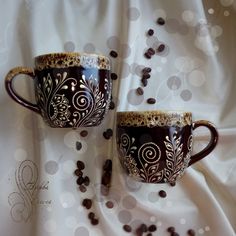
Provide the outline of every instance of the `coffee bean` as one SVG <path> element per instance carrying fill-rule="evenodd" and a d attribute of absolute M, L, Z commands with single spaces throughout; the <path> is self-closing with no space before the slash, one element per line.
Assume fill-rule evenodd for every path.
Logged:
<path fill-rule="evenodd" d="M 103 166 L 103 170 L 106 171 L 111 171 L 112 169 L 112 160 L 111 159 L 107 159 L 104 164 Z"/>
<path fill-rule="evenodd" d="M 160 44 L 157 49 L 157 52 L 161 52 L 164 51 L 165 47 L 165 45 L 164 44 Z"/>
<path fill-rule="evenodd" d="M 115 107 L 115 103 L 112 101 L 111 100 L 109 107 L 110 110 L 113 110 Z"/>
<path fill-rule="evenodd" d="M 77 166 L 79 170 L 83 170 L 85 167 L 85 166 L 84 162 L 83 162 L 79 160 L 77 162 Z"/>
<path fill-rule="evenodd" d="M 78 177 L 76 182 L 77 182 L 78 185 L 82 185 L 84 181 L 84 179 L 81 175 L 80 177 Z"/>
<path fill-rule="evenodd" d="M 175 227 L 171 226 L 167 228 L 167 231 L 171 233 L 174 232 L 175 232 Z"/>
<path fill-rule="evenodd" d="M 94 212 L 90 212 L 88 215 L 88 218 L 91 219 L 95 218 L 95 216 Z"/>
<path fill-rule="evenodd" d="M 143 78 L 142 77 L 141 81 L 144 87 L 146 87 L 148 83 L 147 79 Z"/>
<path fill-rule="evenodd" d="M 109 187 L 105 186 L 106 185 L 101 185 L 101 189 L 99 190 L 101 190 L 101 194 L 104 196 L 108 196 L 109 192 Z"/>
<path fill-rule="evenodd" d="M 80 150 L 82 147 L 82 143 L 78 141 L 76 141 L 76 150 Z"/>
<path fill-rule="evenodd" d="M 149 226 L 148 229 L 149 232 L 155 232 L 157 229 L 156 225 L 153 224 Z"/>
<path fill-rule="evenodd" d="M 87 198 L 85 198 L 82 202 L 82 204 L 86 209 L 90 209 L 92 206 L 92 200 Z"/>
<path fill-rule="evenodd" d="M 187 232 L 188 235 L 191 236 L 195 236 L 195 231 L 193 229 L 189 229 Z"/>
<path fill-rule="evenodd" d="M 82 183 L 86 186 L 89 186 L 90 182 L 90 180 L 88 176 L 85 176 L 84 178 L 84 182 Z"/>
<path fill-rule="evenodd" d="M 160 25 L 164 25 L 165 24 L 165 20 L 161 17 L 160 16 L 157 20 L 157 23 Z"/>
<path fill-rule="evenodd" d="M 99 222 L 99 220 L 95 218 L 91 219 L 91 224 L 93 225 L 97 225 Z"/>
<path fill-rule="evenodd" d="M 145 236 L 152 236 L 152 233 L 149 233 Z"/>
<path fill-rule="evenodd" d="M 155 104 L 156 103 L 156 99 L 154 98 L 148 98 L 147 101 L 147 103 L 151 104 Z"/>
<path fill-rule="evenodd" d="M 107 201 L 106 204 L 107 208 L 113 208 L 114 207 L 114 203 L 111 201 Z"/>
<path fill-rule="evenodd" d="M 87 189 L 84 185 L 80 185 L 79 188 L 79 190 L 83 193 L 87 191 Z"/>
<path fill-rule="evenodd" d="M 113 80 L 117 80 L 118 77 L 116 73 L 111 73 L 111 79 Z"/>
<path fill-rule="evenodd" d="M 110 137 L 105 130 L 103 133 L 103 137 L 108 140 L 109 138 L 110 140 Z"/>
<path fill-rule="evenodd" d="M 74 174 L 79 177 L 82 177 L 83 173 L 81 170 L 77 169 L 74 171 Z"/>
<path fill-rule="evenodd" d="M 105 186 L 110 184 L 111 178 L 111 173 L 109 172 L 105 172 L 102 176 L 102 184 L 105 185 Z"/>
<path fill-rule="evenodd" d="M 111 137 L 113 134 L 113 130 L 109 128 L 109 129 L 106 130 L 107 134 Z"/>
<path fill-rule="evenodd" d="M 141 224 L 139 228 L 140 228 L 142 232 L 147 232 L 148 230 L 148 228 L 146 224 Z"/>
<path fill-rule="evenodd" d="M 129 232 L 133 231 L 132 230 L 131 226 L 126 224 L 123 226 L 124 231 Z"/>
<path fill-rule="evenodd" d="M 114 58 L 116 58 L 118 55 L 116 51 L 112 50 L 111 52 L 110 50 L 110 56 Z"/>
<path fill-rule="evenodd" d="M 172 232 L 171 235 L 172 236 L 178 236 L 180 235 L 176 232 Z"/>
<path fill-rule="evenodd" d="M 137 228 L 135 232 L 136 234 L 136 236 L 142 236 L 143 234 L 143 232 L 141 228 L 139 228 L 141 227 Z"/>
<path fill-rule="evenodd" d="M 170 186 L 174 187 L 176 184 L 176 182 L 172 182 L 168 184 L 170 184 Z"/>
<path fill-rule="evenodd" d="M 147 52 L 145 52 L 144 55 L 147 59 L 151 59 L 151 55 Z"/>
<path fill-rule="evenodd" d="M 144 67 L 142 71 L 144 73 L 149 73 L 153 70 L 149 67 Z"/>
<path fill-rule="evenodd" d="M 147 32 L 148 35 L 151 36 L 154 34 L 154 30 L 153 29 L 149 29 Z"/>
<path fill-rule="evenodd" d="M 158 194 L 159 194 L 160 197 L 165 198 L 167 195 L 165 191 L 164 190 L 160 190 Z"/>
<path fill-rule="evenodd" d="M 139 95 L 143 95 L 144 94 L 144 90 L 140 87 L 139 86 L 136 90 L 137 94 Z"/>
<path fill-rule="evenodd" d="M 88 135 L 88 131 L 86 130 L 84 130 L 80 132 L 81 137 L 86 137 Z"/>
<path fill-rule="evenodd" d="M 151 55 L 151 56 L 155 54 L 155 50 L 153 48 L 149 48 L 147 51 L 147 53 Z"/>
<path fill-rule="evenodd" d="M 142 76 L 143 79 L 149 79 L 151 77 L 149 73 L 144 73 Z"/>

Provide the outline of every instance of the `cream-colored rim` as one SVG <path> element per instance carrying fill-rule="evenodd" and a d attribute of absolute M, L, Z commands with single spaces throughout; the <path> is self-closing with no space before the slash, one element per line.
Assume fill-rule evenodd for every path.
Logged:
<path fill-rule="evenodd" d="M 46 68 L 60 68 L 78 66 L 82 66 L 86 68 L 110 69 L 110 61 L 108 57 L 101 55 L 97 54 L 93 54 L 74 52 L 61 52 L 57 53 L 53 53 L 43 54 L 35 57 L 35 65 L 36 69 L 41 70 L 45 69 Z"/>
<path fill-rule="evenodd" d="M 124 126 L 145 126 L 149 127 L 160 126 L 177 126 L 181 127 L 187 125 L 191 125 L 192 123 L 192 113 L 190 112 L 178 111 L 164 111 L 156 110 L 154 111 L 135 111 L 117 112 L 117 125 Z"/>

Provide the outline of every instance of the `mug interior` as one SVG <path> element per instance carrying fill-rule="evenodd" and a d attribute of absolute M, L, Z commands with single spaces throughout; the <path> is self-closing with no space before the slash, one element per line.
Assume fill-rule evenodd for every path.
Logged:
<path fill-rule="evenodd" d="M 179 126 L 181 127 L 187 125 L 191 125 L 192 123 L 192 113 L 190 112 L 178 111 L 165 111 L 155 110 L 153 111 L 133 111 L 117 112 L 117 125 L 120 126 L 145 126 L 149 127 L 162 126 Z"/>
<path fill-rule="evenodd" d="M 81 66 L 85 68 L 95 68 L 99 69 L 110 70 L 110 61 L 108 57 L 101 55 L 97 54 L 93 54 L 74 52 L 60 52 L 58 53 L 52 53 L 40 55 L 35 57 L 34 62 L 35 60 L 35 66 L 36 70 L 41 70 L 49 68 L 63 68 L 68 67 Z"/>

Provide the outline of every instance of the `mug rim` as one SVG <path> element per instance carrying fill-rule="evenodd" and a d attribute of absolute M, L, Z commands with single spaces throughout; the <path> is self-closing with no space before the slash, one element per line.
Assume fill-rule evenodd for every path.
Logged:
<path fill-rule="evenodd" d="M 106 58 L 108 61 L 109 59 L 110 58 L 102 54 L 94 53 L 78 52 L 52 52 L 50 53 L 46 53 L 40 54 L 35 56 L 34 59 L 37 60 L 44 57 L 59 56 L 80 56 L 97 57 Z"/>
<path fill-rule="evenodd" d="M 174 111 L 166 110 L 149 110 L 151 111 L 145 110 L 147 111 L 121 111 L 117 112 L 117 125 L 124 126 L 145 126 L 149 127 L 162 126 L 177 126 L 182 127 L 186 125 L 191 125 L 192 123 L 192 113 L 190 112 L 182 111 L 178 110 Z"/>
<path fill-rule="evenodd" d="M 34 57 L 35 68 L 38 70 L 42 70 L 50 68 L 64 68 L 68 67 L 81 66 L 85 68 L 94 68 L 101 69 L 110 70 L 110 59 L 106 56 L 99 54 L 91 53 L 91 54 L 83 52 L 54 52 L 52 53 L 48 53 L 39 55 Z"/>

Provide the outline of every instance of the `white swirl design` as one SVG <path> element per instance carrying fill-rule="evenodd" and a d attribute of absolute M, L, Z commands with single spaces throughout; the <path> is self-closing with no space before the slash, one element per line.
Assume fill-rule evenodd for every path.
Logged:
<path fill-rule="evenodd" d="M 159 147 L 155 143 L 151 142 L 149 142 L 144 144 L 139 148 L 138 152 L 138 156 L 141 162 L 142 159 L 144 163 L 145 162 L 151 164 L 157 163 L 159 160 L 161 155 L 161 151 Z"/>
<path fill-rule="evenodd" d="M 75 108 L 80 111 L 90 110 L 94 105 L 94 96 L 90 93 L 86 91 L 80 91 L 76 93 L 75 94 L 72 99 L 72 103 L 74 107 Z"/>

